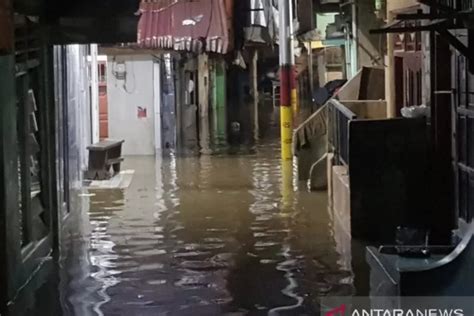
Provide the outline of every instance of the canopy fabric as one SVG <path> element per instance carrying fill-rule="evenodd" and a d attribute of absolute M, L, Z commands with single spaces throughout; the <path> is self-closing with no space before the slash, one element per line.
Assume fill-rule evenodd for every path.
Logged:
<path fill-rule="evenodd" d="M 232 43 L 231 39 L 232 31 L 232 24 L 231 20 L 233 0 L 156 0 L 152 1 L 146 0 L 141 2 L 140 9 L 141 16 L 138 27 L 138 45 L 144 48 L 155 48 L 194 52 L 198 53 L 205 52 L 211 52 L 225 54 L 229 52 L 232 48 Z"/>

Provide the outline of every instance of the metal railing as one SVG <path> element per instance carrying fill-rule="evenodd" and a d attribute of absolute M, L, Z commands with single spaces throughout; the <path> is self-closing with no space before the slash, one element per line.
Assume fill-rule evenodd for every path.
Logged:
<path fill-rule="evenodd" d="M 339 165 L 343 164 L 348 166 L 349 162 L 349 121 L 357 119 L 357 115 L 338 101 L 332 98 L 328 103 L 328 118 L 329 124 L 328 129 L 328 135 L 329 147 L 334 155 L 335 163 Z"/>

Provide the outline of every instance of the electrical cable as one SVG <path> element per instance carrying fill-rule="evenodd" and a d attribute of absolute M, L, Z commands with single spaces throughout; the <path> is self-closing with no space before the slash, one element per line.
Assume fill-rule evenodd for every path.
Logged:
<path fill-rule="evenodd" d="M 131 71 L 133 79 L 133 89 L 129 91 L 127 87 L 127 80 L 128 76 L 126 74 L 125 77 L 123 85 L 123 88 L 126 93 L 131 94 L 135 93 L 136 89 L 136 79 L 134 65 L 133 56 L 131 59 L 131 65 L 132 71 Z M 128 72 L 126 69 L 125 74 L 129 73 Z M 127 63 L 125 63 L 125 67 L 127 67 Z"/>

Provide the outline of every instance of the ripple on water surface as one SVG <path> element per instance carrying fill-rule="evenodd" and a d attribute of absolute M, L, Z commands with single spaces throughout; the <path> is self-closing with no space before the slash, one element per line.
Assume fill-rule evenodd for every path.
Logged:
<path fill-rule="evenodd" d="M 324 193 L 291 192 L 288 200 L 282 200 L 280 162 L 273 147 L 262 147 L 254 155 L 157 159 L 141 157 L 126 158 L 126 168 L 136 170 L 131 186 L 125 190 L 98 191 L 88 198 L 89 210 L 79 226 L 80 233 L 71 241 L 68 258 L 63 262 L 62 285 L 66 295 L 64 304 L 72 315 L 267 315 L 284 315 L 313 314 L 317 309 L 315 302 L 320 295 L 352 294 L 352 274 L 342 267 L 343 260 L 336 250 Z"/>

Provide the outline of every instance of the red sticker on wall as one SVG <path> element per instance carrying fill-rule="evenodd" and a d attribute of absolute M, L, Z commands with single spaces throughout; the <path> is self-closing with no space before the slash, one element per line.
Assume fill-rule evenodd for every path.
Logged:
<path fill-rule="evenodd" d="M 137 117 L 140 118 L 147 118 L 147 108 L 143 107 L 139 107 L 141 106 L 137 107 Z"/>

